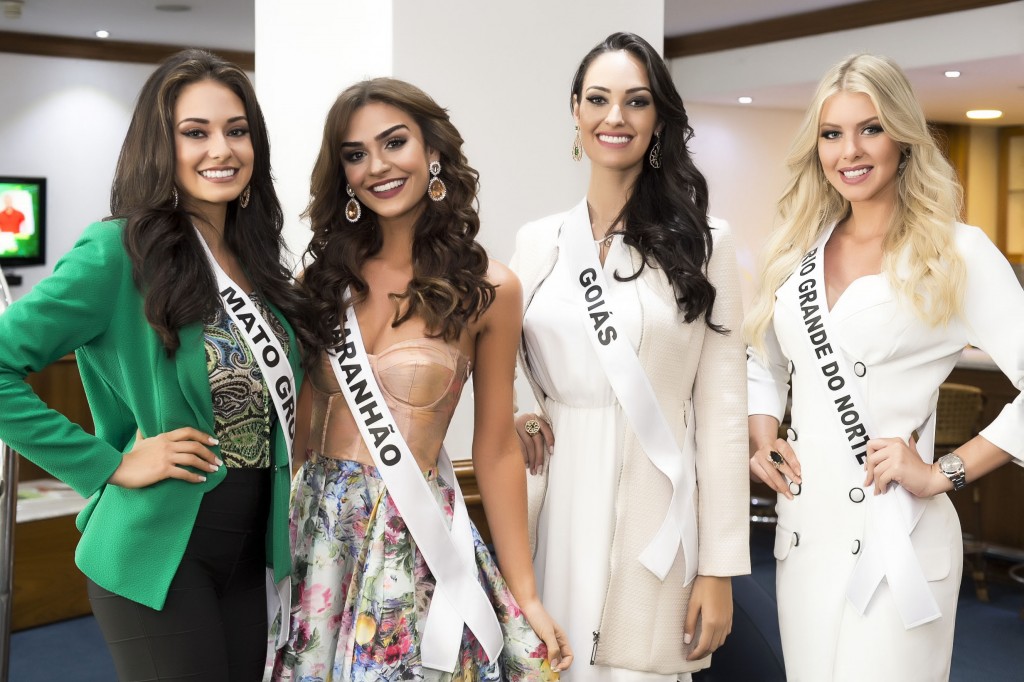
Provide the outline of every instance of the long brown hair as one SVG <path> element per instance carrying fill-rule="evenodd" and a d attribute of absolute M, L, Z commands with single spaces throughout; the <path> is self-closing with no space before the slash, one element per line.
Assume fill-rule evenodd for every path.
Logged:
<path fill-rule="evenodd" d="M 728 330 L 710 321 L 717 292 L 705 273 L 712 254 L 713 242 L 708 215 L 708 187 L 705 179 L 692 160 L 688 144 L 694 133 L 683 104 L 665 61 L 645 39 L 633 33 L 618 32 L 610 35 L 584 56 L 574 76 L 570 91 L 570 109 L 583 98 L 583 80 L 594 59 L 608 52 L 625 51 L 638 60 L 647 73 L 658 119 L 663 125 L 661 133 L 661 167 L 655 170 L 647 161 L 650 148 L 629 197 L 616 221 L 624 225 L 624 242 L 638 251 L 642 258 L 642 266 L 633 276 L 615 278 L 625 282 L 639 277 L 645 267 L 653 266 L 661 269 L 673 288 L 678 308 L 688 323 L 702 317 L 710 328 L 722 333 Z"/>
<path fill-rule="evenodd" d="M 397 296 L 394 327 L 417 315 L 423 319 L 429 332 L 446 340 L 457 339 L 468 324 L 490 307 L 496 289 L 486 278 L 489 260 L 483 247 L 474 240 L 479 230 L 479 218 L 475 204 L 478 187 L 478 172 L 469 166 L 462 150 L 463 140 L 444 109 L 420 89 L 404 81 L 390 78 L 378 78 L 357 83 L 343 91 L 330 109 L 325 122 L 322 145 L 314 167 L 311 182 L 311 201 L 304 215 L 311 221 L 313 236 L 306 253 L 309 261 L 303 280 L 317 314 L 317 335 L 321 349 L 334 346 L 333 330 L 343 307 L 365 300 L 369 287 L 360 274 L 364 261 L 381 251 L 382 237 L 375 214 L 364 205 L 359 222 L 351 223 L 344 218 L 346 177 L 339 143 L 353 114 L 366 103 L 377 102 L 393 106 L 411 115 L 422 131 L 425 147 L 440 153 L 441 177 L 447 187 L 447 198 L 438 202 L 425 200 L 425 209 L 415 224 L 412 254 L 414 275 L 405 292 Z M 346 287 L 352 287 L 352 300 L 342 301 Z"/>
<path fill-rule="evenodd" d="M 244 104 L 254 156 L 249 205 L 241 210 L 237 200 L 228 203 L 224 238 L 257 290 L 285 314 L 301 338 L 307 334 L 309 306 L 301 297 L 280 257 L 286 248 L 282 237 L 283 213 L 272 183 L 269 142 L 264 119 L 250 80 L 239 67 L 203 50 L 183 50 L 164 61 L 148 79 L 141 90 L 117 164 L 110 199 L 112 218 L 125 220 L 123 240 L 132 264 L 134 281 L 144 295 L 146 318 L 159 335 L 171 357 L 180 345 L 178 331 L 187 324 L 208 319 L 218 303 L 216 284 L 192 224 L 192 216 L 174 200 L 175 158 L 174 109 L 181 91 L 190 84 L 207 80 L 223 84 L 238 96 Z"/>

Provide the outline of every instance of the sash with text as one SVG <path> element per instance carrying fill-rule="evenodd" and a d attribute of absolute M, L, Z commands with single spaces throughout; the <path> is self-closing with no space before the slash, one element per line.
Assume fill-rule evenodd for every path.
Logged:
<path fill-rule="evenodd" d="M 454 672 L 465 624 L 474 635 L 490 661 L 496 661 L 503 647 L 503 635 L 490 599 L 479 581 L 472 532 L 467 508 L 449 457 L 443 447 L 438 460 L 439 473 L 455 490 L 454 516 L 450 527 L 408 445 L 400 432 L 386 403 L 370 366 L 355 313 L 349 307 L 341 328 L 335 330 L 341 344 L 330 353 L 331 365 L 352 414 L 390 496 L 402 517 L 436 582 L 422 636 L 421 657 L 425 668 Z M 351 299 L 347 290 L 345 300 Z"/>
<path fill-rule="evenodd" d="M 213 256 L 205 240 L 197 228 L 196 235 L 206 255 L 217 280 L 218 292 L 225 310 L 250 348 L 263 376 L 280 422 L 286 445 L 290 474 L 296 422 L 296 389 L 294 376 L 287 355 L 273 331 L 249 296 L 234 281 L 230 279 Z M 291 592 L 289 578 L 285 578 L 276 584 L 273 579 L 273 568 L 268 568 L 267 575 L 268 619 L 272 623 L 277 614 L 281 613 L 281 625 L 275 646 L 283 646 L 289 636 Z"/>
<path fill-rule="evenodd" d="M 642 365 L 628 338 L 615 327 L 615 312 L 608 295 L 608 284 L 593 240 L 585 201 L 569 214 L 562 226 L 559 241 L 560 254 L 565 257 L 571 272 L 581 320 L 615 395 L 643 450 L 651 462 L 672 484 L 672 494 L 668 510 L 655 535 L 639 557 L 640 562 L 660 579 L 665 580 L 682 544 L 686 584 L 696 576 L 698 533 L 694 503 L 695 481 L 695 444 L 692 437 L 693 419 L 692 404 L 688 416 L 688 429 L 684 447 L 680 449 Z"/>
<path fill-rule="evenodd" d="M 843 455 L 850 479 L 864 491 L 868 521 L 862 550 L 847 587 L 847 597 L 862 615 L 884 577 L 887 581 L 906 629 L 938 619 L 942 614 L 928 585 L 909 536 L 924 510 L 924 503 L 894 482 L 884 495 L 873 495 L 873 486 L 863 487 L 868 440 L 877 435 L 871 424 L 867 404 L 861 394 L 857 378 L 851 371 L 832 331 L 824 284 L 824 247 L 832 230 L 825 230 L 818 242 L 802 259 L 795 273 L 797 301 L 812 354 L 816 361 L 820 383 L 841 433 L 845 435 L 849 448 Z M 921 451 L 931 451 L 929 445 Z"/>

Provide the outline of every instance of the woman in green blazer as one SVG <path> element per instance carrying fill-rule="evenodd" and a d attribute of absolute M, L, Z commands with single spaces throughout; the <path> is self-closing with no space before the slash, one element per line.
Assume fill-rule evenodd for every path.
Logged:
<path fill-rule="evenodd" d="M 0 439 L 90 499 L 77 522 L 82 535 L 75 561 L 88 578 L 90 599 L 122 680 L 259 680 L 262 676 L 267 641 L 266 568 L 278 582 L 291 570 L 287 514 L 289 479 L 288 410 L 294 408 L 285 380 L 268 387 L 250 342 L 264 331 L 276 338 L 296 381 L 300 380 L 299 342 L 307 312 L 281 259 L 283 214 L 272 185 L 267 132 L 251 83 L 241 69 L 206 52 L 191 49 L 167 59 L 143 86 L 119 159 L 111 193 L 112 218 L 91 225 L 54 271 L 0 317 Z M 49 408 L 33 392 L 23 378 L 74 350 L 97 429 L 94 437 Z M 250 295 L 256 314 L 234 321 L 221 302 L 210 257 L 236 287 Z"/>

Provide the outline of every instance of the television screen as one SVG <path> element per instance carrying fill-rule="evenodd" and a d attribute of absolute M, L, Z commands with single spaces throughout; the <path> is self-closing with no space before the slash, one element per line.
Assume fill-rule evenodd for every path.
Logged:
<path fill-rule="evenodd" d="M 41 264 L 45 262 L 45 231 L 46 180 L 42 178 L 0 176 L 0 266 L 7 267 Z"/>

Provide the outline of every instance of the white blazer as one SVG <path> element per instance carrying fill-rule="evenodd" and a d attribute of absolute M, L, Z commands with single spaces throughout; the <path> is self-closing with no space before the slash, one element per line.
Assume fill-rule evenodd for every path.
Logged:
<path fill-rule="evenodd" d="M 744 350 L 740 328 L 742 314 L 736 262 L 727 223 L 712 221 L 714 247 L 707 275 L 717 291 L 712 320 L 731 331 L 723 335 L 710 330 L 701 318 L 689 324 L 683 320 L 667 277 L 656 267 L 646 267 L 638 279 L 646 285 L 636 287 L 643 329 L 637 354 L 679 444 L 687 437 L 686 415 L 691 400 L 695 412 L 699 575 L 728 576 L 749 573 L 749 485 L 746 421 L 742 410 L 745 399 Z M 644 454 L 637 438 L 627 424 L 624 440 L 623 464 L 616 493 L 616 516 L 611 570 L 596 664 L 666 674 L 692 671 L 707 667 L 709 658 L 687 662 L 681 642 L 684 620 L 692 584 L 685 585 L 682 550 L 664 582 L 640 564 L 639 556 L 655 534 L 669 506 L 672 485 Z M 558 233 L 565 219 L 587 219 L 585 203 L 567 213 L 550 216 L 523 226 L 517 236 L 517 248 L 511 264 L 523 283 L 524 313 L 541 283 L 548 277 L 558 257 Z M 534 378 L 524 344 L 520 345 L 520 368 L 529 380 L 542 410 L 546 397 Z M 634 273 L 641 265 L 640 253 L 630 249 Z"/>
<path fill-rule="evenodd" d="M 798 278 L 792 277 L 777 290 L 774 319 L 766 337 L 767 359 L 748 353 L 748 386 L 749 414 L 767 414 L 782 420 L 789 388 L 793 388 L 789 441 L 801 461 L 803 486 L 793 501 L 779 497 L 775 555 L 778 560 L 778 599 L 788 680 L 861 680 L 869 667 L 876 679 L 947 679 L 962 562 L 960 530 L 954 509 L 944 494 L 927 501 L 924 514 L 910 538 L 944 617 L 937 621 L 905 631 L 884 582 L 863 617 L 846 602 L 845 589 L 861 547 L 872 538 L 865 533 L 865 508 L 852 489 L 864 482 L 852 480 L 842 458 L 850 456 L 847 440 L 822 392 L 820 374 L 807 339 L 796 290 Z M 954 240 L 968 270 L 962 313 L 945 326 L 930 326 L 895 295 L 885 274 L 864 276 L 852 282 L 832 308 L 829 338 L 833 348 L 842 351 L 857 380 L 876 432 L 871 436 L 910 438 L 912 433 L 935 428 L 933 419 L 939 389 L 968 343 L 987 351 L 1015 386 L 1024 387 L 1024 292 L 1005 258 L 980 229 L 957 223 Z M 1024 397 L 1018 396 L 981 435 L 1016 458 L 1024 457 Z M 929 462 L 935 453 L 921 452 Z"/>

